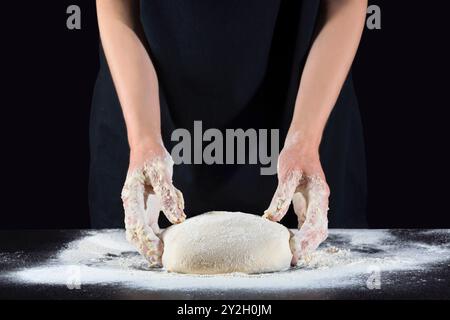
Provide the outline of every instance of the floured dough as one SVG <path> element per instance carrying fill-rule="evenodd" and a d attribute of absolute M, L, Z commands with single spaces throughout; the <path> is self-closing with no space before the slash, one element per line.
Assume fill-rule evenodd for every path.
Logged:
<path fill-rule="evenodd" d="M 237 272 L 246 273 L 259 273 L 285 270 L 289 268 L 292 256 L 289 244 L 290 234 L 289 230 L 279 223 L 272 222 L 259 216 L 237 212 L 217 212 L 208 213 L 188 219 L 183 223 L 171 226 L 163 234 L 164 250 L 162 261 L 165 269 L 173 272 L 199 274 L 216 274 Z"/>

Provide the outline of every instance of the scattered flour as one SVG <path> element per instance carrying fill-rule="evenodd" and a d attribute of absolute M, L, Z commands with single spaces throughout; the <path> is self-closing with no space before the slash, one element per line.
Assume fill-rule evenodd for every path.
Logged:
<path fill-rule="evenodd" d="M 283 272 L 254 275 L 237 274 L 219 275 L 190 275 L 171 273 L 158 269 L 150 269 L 144 259 L 126 242 L 124 232 L 119 229 L 97 232 L 90 232 L 87 236 L 73 242 L 43 265 L 15 271 L 5 275 L 23 283 L 29 283 L 55 285 L 65 285 L 73 273 L 75 267 L 79 275 L 81 284 L 119 284 L 126 287 L 139 288 L 151 291 L 168 290 L 225 290 L 248 289 L 265 291 L 324 288 L 339 288 L 351 286 L 364 286 L 374 267 L 383 272 L 390 272 L 400 270 L 417 270 L 425 268 L 428 264 L 442 262 L 450 259 L 450 248 L 449 244 L 437 245 L 426 245 L 421 242 L 409 242 L 400 244 L 392 234 L 383 230 L 330 230 L 330 238 L 311 256 L 309 261 L 303 261 L 295 268 Z"/>

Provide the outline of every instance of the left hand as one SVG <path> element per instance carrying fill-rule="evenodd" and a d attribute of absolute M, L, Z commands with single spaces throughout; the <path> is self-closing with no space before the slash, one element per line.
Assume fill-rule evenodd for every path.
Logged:
<path fill-rule="evenodd" d="M 278 222 L 284 217 L 292 201 L 295 213 L 298 217 L 298 231 L 291 237 L 290 244 L 293 255 L 292 265 L 297 265 L 299 258 L 306 258 L 328 237 L 328 220 L 327 218 L 329 198 L 330 193 L 320 161 L 318 148 L 311 148 L 303 143 L 297 138 L 287 137 L 285 145 L 278 159 L 278 186 L 269 207 L 265 212 L 264 217 L 270 220 Z"/>

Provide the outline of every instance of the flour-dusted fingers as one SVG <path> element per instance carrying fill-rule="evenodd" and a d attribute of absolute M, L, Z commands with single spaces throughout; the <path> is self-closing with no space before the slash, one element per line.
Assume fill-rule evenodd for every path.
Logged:
<path fill-rule="evenodd" d="M 148 226 L 152 229 L 155 234 L 157 235 L 161 234 L 161 230 L 158 224 L 158 221 L 161 210 L 161 203 L 159 197 L 157 196 L 152 192 L 147 195 L 146 207 L 145 214 L 145 222 L 146 220 Z"/>
<path fill-rule="evenodd" d="M 268 209 L 264 213 L 263 217 L 273 221 L 280 221 L 284 216 L 289 208 L 293 197 L 302 177 L 302 173 L 296 170 L 294 171 L 290 171 L 287 175 L 283 177 L 279 177 L 279 183 L 270 205 Z"/>
<path fill-rule="evenodd" d="M 296 236 L 299 230 L 298 230 L 291 234 L 290 243 L 290 250 L 291 248 L 292 256 L 291 265 L 295 266 L 297 265 L 301 255 L 301 245 L 300 238 Z"/>
<path fill-rule="evenodd" d="M 156 158 L 146 164 L 146 172 L 155 194 L 158 198 L 161 206 L 161 209 L 170 222 L 175 223 L 180 223 L 184 221 L 186 217 L 184 210 L 184 201 L 180 191 L 173 186 L 172 179 L 172 173 L 173 161 L 169 154 L 168 156 Z"/>
<path fill-rule="evenodd" d="M 145 168 L 139 168 L 129 172 L 122 192 L 122 197 L 125 214 L 125 224 L 127 240 L 133 244 L 137 249 L 149 262 L 151 266 L 161 266 L 162 242 L 155 234 L 151 228 L 147 225 L 145 220 L 146 202 L 145 196 L 148 191 L 146 191 L 146 185 Z"/>
<path fill-rule="evenodd" d="M 308 261 L 309 257 L 326 238 L 326 230 L 324 234 L 324 232 L 318 230 L 314 227 L 308 224 L 304 224 L 301 229 L 294 233 L 290 240 L 290 246 L 293 256 L 291 264 L 296 266 L 300 258 L 301 259 L 307 261 Z"/>
<path fill-rule="evenodd" d="M 141 223 L 143 223 L 143 215 L 145 211 L 145 183 L 144 168 L 138 168 L 128 173 L 121 195 L 123 203 L 125 214 L 125 224 L 134 225 Z"/>
<path fill-rule="evenodd" d="M 139 225 L 127 226 L 126 231 L 127 238 L 137 249 L 139 253 L 145 257 L 151 267 L 162 267 L 162 262 L 163 244 L 159 237 L 156 235 L 150 227 L 146 225 L 138 224 Z"/>
<path fill-rule="evenodd" d="M 161 267 L 161 259 L 163 248 L 162 242 L 156 235 L 152 228 L 149 227 L 144 220 L 140 218 L 136 219 L 134 215 L 125 214 L 125 220 L 126 236 L 127 240 L 135 246 L 139 253 L 143 255 L 149 263 L 151 267 Z"/>
<path fill-rule="evenodd" d="M 298 228 L 300 229 L 301 227 L 304 223 L 306 219 L 306 215 L 307 203 L 305 198 L 302 192 L 298 191 L 297 191 L 294 195 L 292 200 L 294 211 L 297 216 L 298 220 Z"/>
<path fill-rule="evenodd" d="M 184 201 L 179 191 L 175 188 L 171 182 L 167 181 L 163 181 L 154 187 L 155 193 L 158 196 L 161 203 L 161 208 L 163 212 L 169 221 L 175 224 L 183 222 L 186 218 L 184 211 Z"/>
<path fill-rule="evenodd" d="M 306 177 L 306 181 L 305 194 L 307 202 L 306 218 L 306 222 L 317 228 L 319 230 L 328 229 L 328 219 L 329 201 L 330 191 L 328 186 L 324 179 L 317 175 L 313 176 Z"/>
<path fill-rule="evenodd" d="M 184 205 L 185 207 L 184 197 L 181 191 L 175 187 L 174 188 L 175 192 L 177 196 L 177 205 L 180 209 L 181 207 L 182 216 L 182 220 L 181 222 L 185 220 L 186 218 L 186 216 L 184 212 Z"/>
<path fill-rule="evenodd" d="M 319 176 L 306 177 L 307 183 L 305 188 L 306 202 L 307 200 L 306 219 L 296 236 L 295 242 L 299 251 L 296 256 L 307 256 L 317 248 L 328 237 L 328 218 L 329 188 L 324 179 Z"/>

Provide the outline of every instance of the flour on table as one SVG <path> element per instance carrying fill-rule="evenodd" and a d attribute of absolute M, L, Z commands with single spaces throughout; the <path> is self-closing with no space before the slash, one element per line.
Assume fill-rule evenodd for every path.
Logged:
<path fill-rule="evenodd" d="M 329 239 L 311 256 L 311 260 L 303 262 L 297 267 L 281 272 L 252 275 L 236 273 L 225 275 L 191 275 L 172 273 L 160 270 L 149 269 L 145 261 L 126 240 L 123 230 L 91 231 L 84 237 L 71 243 L 43 265 L 29 267 L 2 275 L 8 277 L 13 277 L 15 281 L 22 283 L 57 285 L 65 286 L 71 271 L 76 267 L 79 272 L 81 285 L 96 284 L 118 284 L 122 286 L 150 291 L 171 290 L 190 292 L 197 290 L 216 290 L 220 291 L 242 289 L 256 290 L 262 292 L 324 288 L 340 288 L 352 286 L 364 286 L 374 267 L 384 273 L 401 270 L 425 270 L 429 264 L 448 261 L 450 256 L 450 245 L 446 244 L 431 246 L 425 245 L 421 242 L 409 242 L 403 245 L 398 245 L 395 237 L 390 232 L 382 230 L 330 230 Z"/>

